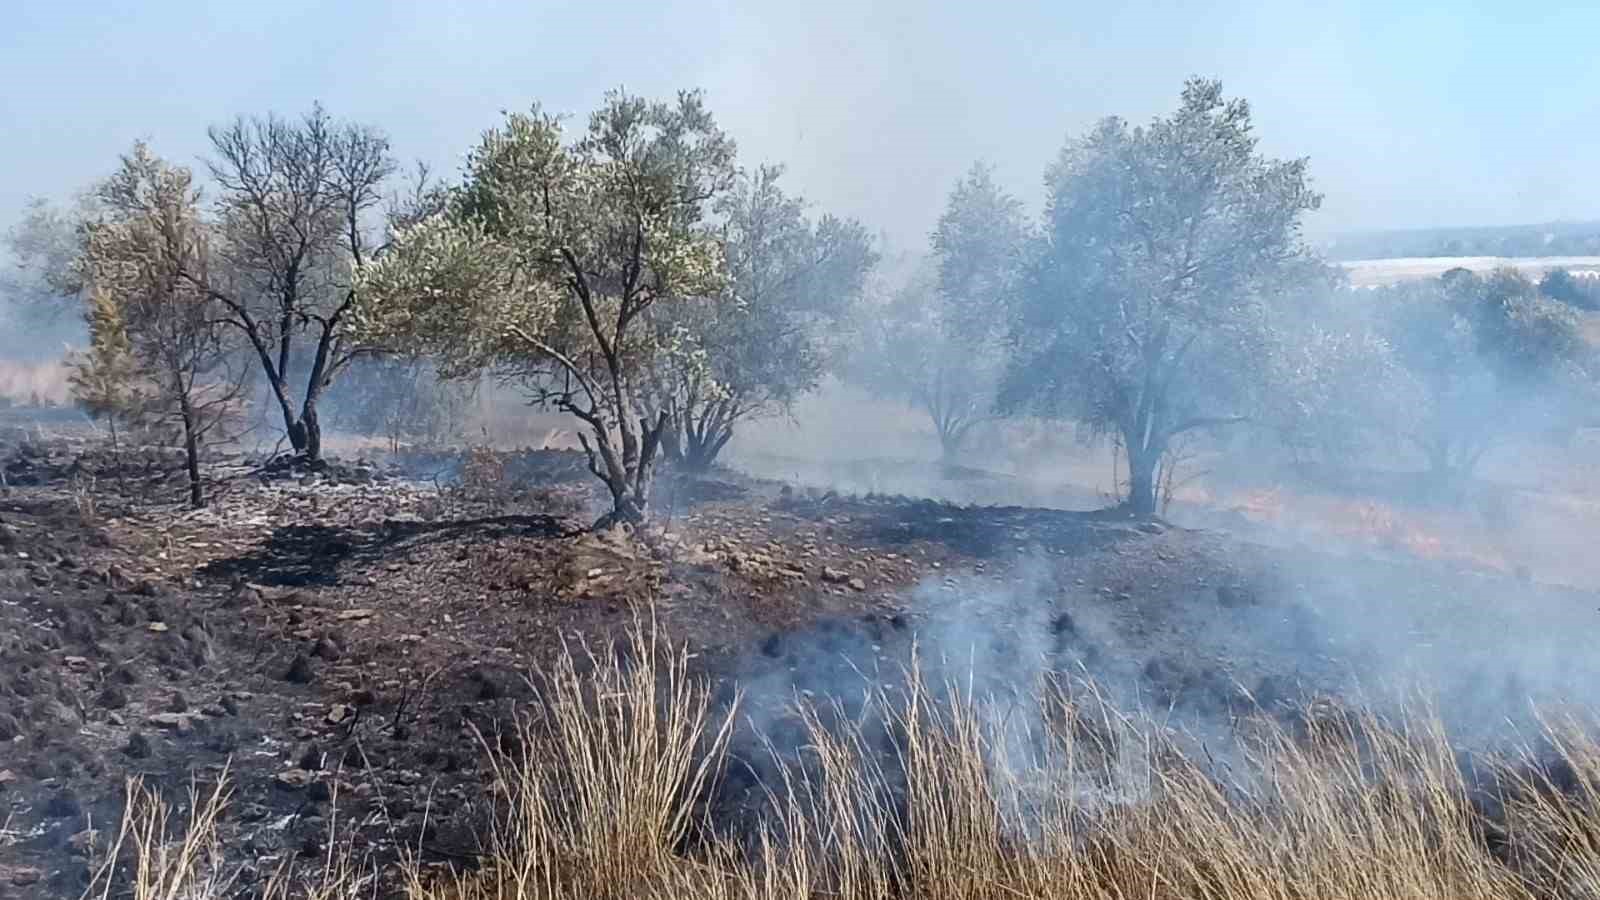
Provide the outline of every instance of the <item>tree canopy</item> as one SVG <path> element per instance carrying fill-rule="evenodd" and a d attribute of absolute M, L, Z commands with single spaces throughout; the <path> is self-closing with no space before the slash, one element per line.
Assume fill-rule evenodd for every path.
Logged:
<path fill-rule="evenodd" d="M 946 462 L 956 459 L 970 430 L 993 416 L 996 390 L 1005 359 L 1004 342 L 1016 284 L 1028 245 L 1029 232 L 1020 202 L 996 184 L 991 167 L 977 162 L 953 188 L 930 239 L 930 260 L 894 290 L 867 316 L 854 370 L 858 379 L 871 389 L 907 401 L 931 419 Z"/>
<path fill-rule="evenodd" d="M 450 193 L 443 210 L 395 233 L 390 251 L 362 269 L 357 316 L 364 336 L 437 354 L 446 372 L 461 374 L 491 369 L 518 380 L 539 400 L 575 415 L 589 426 L 585 441 L 591 470 L 611 489 L 614 517 L 639 522 L 647 510 L 654 464 L 668 416 L 641 416 L 643 381 L 652 362 L 684 349 L 684 343 L 649 327 L 644 317 L 658 305 L 721 295 L 727 282 L 720 237 L 706 216 L 735 181 L 734 144 L 717 126 L 698 93 L 686 92 L 670 102 L 649 101 L 614 91 L 591 117 L 578 140 L 566 142 L 560 118 L 538 109 L 510 115 L 470 153 L 463 182 Z"/>
<path fill-rule="evenodd" d="M 646 406 L 669 414 L 667 449 L 694 469 L 709 466 L 732 437 L 737 422 L 787 412 L 799 396 L 816 388 L 842 341 L 842 323 L 852 312 L 878 256 L 863 225 L 828 215 L 812 220 L 802 199 L 787 196 L 779 185 L 782 167 L 763 166 L 741 175 L 713 207 L 723 243 L 727 280 L 723 294 L 686 297 L 652 314 L 664 342 L 680 335 L 696 348 L 696 354 L 662 354 L 652 362 Z"/>
<path fill-rule="evenodd" d="M 1129 506 L 1140 515 L 1155 511 L 1158 468 L 1175 438 L 1193 430 L 1242 420 L 1250 412 L 1265 381 L 1262 363 L 1270 357 L 1272 333 L 1267 307 L 1293 295 L 1317 269 L 1300 235 L 1301 217 L 1321 203 L 1310 186 L 1305 159 L 1275 160 L 1259 154 L 1247 102 L 1225 97 L 1219 82 L 1195 79 L 1185 85 L 1177 112 L 1140 127 L 1112 117 L 1066 145 L 1049 173 L 1043 244 L 1033 267 L 1014 337 L 1017 348 L 1004 393 L 1012 408 L 1027 404 L 1070 415 L 1119 438 L 1129 462 Z"/>

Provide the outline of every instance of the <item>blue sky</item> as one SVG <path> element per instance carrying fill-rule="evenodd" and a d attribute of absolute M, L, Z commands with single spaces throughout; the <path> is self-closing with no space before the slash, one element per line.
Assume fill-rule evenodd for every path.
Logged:
<path fill-rule="evenodd" d="M 10 223 L 28 196 L 62 196 L 106 172 L 131 141 L 146 137 L 160 154 L 199 166 L 207 126 L 241 113 L 298 112 L 320 99 L 334 114 L 383 126 L 403 159 L 424 158 L 446 172 L 501 111 L 539 100 L 547 107 L 582 114 L 611 86 L 651 96 L 699 86 L 749 161 L 785 161 L 790 189 L 910 243 L 927 233 L 949 186 L 976 157 L 992 161 L 1011 188 L 1036 203 L 1041 173 L 1066 136 L 1111 113 L 1142 120 L 1172 108 L 1184 77 L 1204 73 L 1252 101 L 1264 147 L 1277 155 L 1306 155 L 1327 201 L 1314 229 L 1507 223 L 1600 217 L 1600 65 L 1595 64 L 1600 4 L 1431 2 L 1298 3 L 1263 0 L 931 3 L 824 0 L 778 4 L 724 0 L 638 4 L 469 0 L 457 3 L 362 0 L 242 2 L 0 0 L 0 227 Z"/>

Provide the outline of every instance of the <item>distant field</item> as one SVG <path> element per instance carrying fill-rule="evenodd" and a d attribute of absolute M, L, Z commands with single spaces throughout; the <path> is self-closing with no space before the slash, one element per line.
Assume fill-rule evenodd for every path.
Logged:
<path fill-rule="evenodd" d="M 1476 272 L 1487 272 L 1500 267 L 1514 267 L 1535 278 L 1552 269 L 1565 268 L 1577 275 L 1600 278 L 1600 256 L 1501 257 L 1493 256 L 1464 256 L 1460 257 L 1418 257 L 1354 260 L 1339 263 L 1349 273 L 1352 284 L 1358 287 L 1368 287 L 1437 276 L 1453 268 L 1461 267 Z"/>

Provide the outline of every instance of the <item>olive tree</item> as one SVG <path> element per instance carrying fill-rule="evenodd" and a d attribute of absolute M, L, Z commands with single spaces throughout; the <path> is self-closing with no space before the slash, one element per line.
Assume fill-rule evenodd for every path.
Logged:
<path fill-rule="evenodd" d="M 648 325 L 653 308 L 721 294 L 726 284 L 721 239 L 706 215 L 735 179 L 734 143 L 717 127 L 698 92 L 681 93 L 673 102 L 651 102 L 615 91 L 593 115 L 577 140 L 565 141 L 561 120 L 535 106 L 530 112 L 511 114 L 468 155 L 464 181 L 450 192 L 442 211 L 396 231 L 389 250 L 360 269 L 355 311 L 362 337 L 436 355 L 445 374 L 468 376 L 487 370 L 518 380 L 536 400 L 572 414 L 588 427 L 583 441 L 591 472 L 605 483 L 613 499 L 612 521 L 642 522 L 647 514 L 654 468 L 669 416 L 664 411 L 642 416 L 644 382 L 657 359 L 684 351 L 684 343 Z"/>
<path fill-rule="evenodd" d="M 1569 420 L 1592 386 L 1593 351 L 1584 340 L 1573 309 L 1540 293 L 1537 286 L 1516 270 L 1505 269 L 1483 278 L 1461 269 L 1436 279 L 1394 286 L 1375 293 L 1388 341 L 1393 345 L 1399 363 L 1410 376 L 1419 397 L 1401 432 L 1425 457 L 1437 487 L 1457 487 L 1490 449 L 1512 436 Z"/>
<path fill-rule="evenodd" d="M 345 365 L 377 349 L 353 340 L 349 318 L 356 296 L 352 275 L 375 251 L 372 219 L 383 199 L 384 184 L 395 169 L 386 136 L 368 126 L 336 121 L 318 105 L 296 122 L 277 116 L 243 119 L 209 130 L 213 153 L 209 171 L 219 190 L 217 263 L 205 274 L 184 270 L 184 277 L 221 304 L 223 317 L 246 340 L 260 366 L 293 450 L 314 466 L 320 464 L 322 448 L 318 401 Z"/>
<path fill-rule="evenodd" d="M 971 429 L 993 417 L 995 394 L 1004 365 L 1007 314 L 1029 237 L 1020 203 L 994 181 L 991 167 L 976 163 L 953 189 L 930 240 L 931 258 L 888 296 L 883 306 L 869 310 L 855 367 L 859 379 L 872 390 L 909 402 L 932 421 L 945 461 L 955 461 Z"/>
<path fill-rule="evenodd" d="M 697 353 L 661 355 L 652 362 L 645 408 L 669 414 L 663 450 L 693 471 L 709 467 L 733 436 L 737 423 L 787 413 L 797 398 L 816 388 L 841 341 L 842 321 L 851 311 L 877 258 L 866 229 L 857 222 L 827 215 L 811 220 L 801 199 L 787 196 L 778 184 L 783 169 L 766 165 L 741 176 L 714 206 L 722 237 L 728 281 L 723 295 L 688 297 L 658 310 L 652 319 L 665 341 L 679 335 L 697 347 Z"/>
<path fill-rule="evenodd" d="M 79 228 L 81 247 L 70 265 L 87 296 L 86 318 L 96 341 L 93 352 L 80 362 L 74 381 L 80 397 L 110 413 L 136 416 L 141 425 L 177 431 L 185 451 L 189 504 L 197 508 L 206 503 L 200 465 L 202 449 L 212 432 L 236 413 L 242 381 L 220 317 L 221 308 L 201 284 L 212 254 L 210 232 L 199 211 L 199 194 L 187 169 L 166 163 L 141 144 L 123 158 L 120 169 L 95 189 L 98 213 Z"/>
<path fill-rule="evenodd" d="M 1009 405 L 1033 403 L 1118 437 L 1129 462 L 1128 508 L 1138 516 L 1156 512 L 1160 468 L 1177 438 L 1193 431 L 1244 420 L 1264 389 L 1273 336 L 1268 308 L 1297 292 L 1314 266 L 1300 233 L 1301 216 L 1321 203 L 1308 181 L 1306 160 L 1275 160 L 1259 154 L 1247 102 L 1225 97 L 1216 81 L 1193 79 L 1185 85 L 1178 111 L 1140 127 L 1112 117 L 1068 144 L 1047 174 L 1048 194 L 1042 245 L 1013 328 L 1017 347 L 1004 393 Z"/>

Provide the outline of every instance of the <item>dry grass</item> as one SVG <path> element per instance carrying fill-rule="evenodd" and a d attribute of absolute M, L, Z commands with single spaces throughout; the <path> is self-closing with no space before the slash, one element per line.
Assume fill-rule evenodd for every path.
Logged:
<path fill-rule="evenodd" d="M 1042 689 L 1037 710 L 1006 710 L 914 675 L 906 693 L 881 696 L 875 707 L 896 747 L 885 756 L 870 726 L 839 728 L 826 708 L 808 708 L 807 762 L 770 786 L 770 823 L 755 834 L 685 842 L 703 824 L 697 801 L 725 759 L 736 714 L 714 712 L 705 686 L 690 676 L 686 656 L 642 632 L 621 646 L 570 652 L 537 680 L 542 700 L 511 736 L 487 741 L 501 812 L 486 842 L 486 863 L 480 870 L 433 878 L 410 866 L 400 888 L 411 900 L 545 900 L 591 898 L 1014 900 L 1027 897 L 1111 900 L 1475 900 L 1479 898 L 1589 898 L 1600 893 L 1600 745 L 1574 723 L 1544 728 L 1545 766 L 1510 758 L 1493 761 L 1499 814 L 1487 820 L 1436 717 L 1424 714 L 1396 723 L 1331 707 L 1299 729 L 1249 722 L 1226 761 L 1184 752 L 1185 740 L 1111 712 L 1094 693 Z M 136 851 L 136 900 L 215 896 L 178 887 L 215 884 L 211 834 L 224 794 L 193 797 L 189 836 L 175 852 L 161 841 L 167 813 L 159 798 L 130 789 L 130 818 L 117 842 Z M 328 866 L 326 881 L 302 883 L 297 896 L 352 896 L 351 867 Z"/>

